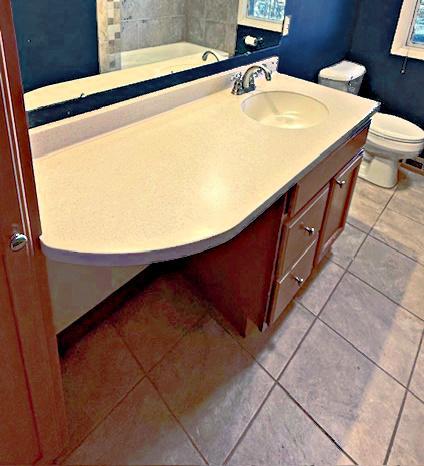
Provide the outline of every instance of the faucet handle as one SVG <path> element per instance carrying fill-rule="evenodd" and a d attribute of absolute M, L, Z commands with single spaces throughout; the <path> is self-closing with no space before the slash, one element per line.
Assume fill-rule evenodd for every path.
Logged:
<path fill-rule="evenodd" d="M 234 82 L 231 93 L 235 95 L 239 95 L 242 94 L 243 85 L 242 74 L 240 71 L 239 73 L 238 73 L 231 77 L 231 81 L 233 81 Z"/>

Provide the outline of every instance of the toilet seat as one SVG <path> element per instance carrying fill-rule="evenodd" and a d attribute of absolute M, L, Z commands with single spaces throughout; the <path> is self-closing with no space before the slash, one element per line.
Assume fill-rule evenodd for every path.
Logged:
<path fill-rule="evenodd" d="M 420 144 L 424 143 L 424 131 L 416 125 L 399 117 L 392 115 L 377 113 L 372 119 L 372 121 L 369 132 L 371 136 L 375 136 L 390 141 L 406 144 L 420 145 Z"/>

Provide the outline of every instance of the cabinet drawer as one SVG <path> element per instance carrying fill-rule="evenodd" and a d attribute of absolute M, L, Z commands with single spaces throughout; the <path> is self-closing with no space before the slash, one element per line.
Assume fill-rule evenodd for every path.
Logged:
<path fill-rule="evenodd" d="M 329 184 L 294 218 L 286 222 L 283 229 L 283 236 L 277 273 L 277 278 L 281 278 L 300 258 L 314 241 L 318 238 L 323 220 L 329 192 Z"/>
<path fill-rule="evenodd" d="M 284 277 L 275 284 L 274 297 L 271 311 L 268 317 L 268 324 L 272 324 L 283 312 L 301 288 L 311 273 L 313 266 L 314 258 L 317 245 L 316 239 L 300 259 Z"/>
<path fill-rule="evenodd" d="M 357 154 L 359 153 L 365 144 L 368 133 L 368 126 L 367 126 L 339 148 L 333 152 L 307 175 L 293 188 L 290 203 L 290 215 L 294 215 L 324 186 Z"/>

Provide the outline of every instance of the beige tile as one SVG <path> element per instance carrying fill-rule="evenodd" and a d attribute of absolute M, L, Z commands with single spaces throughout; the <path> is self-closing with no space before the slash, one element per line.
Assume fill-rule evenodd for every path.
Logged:
<path fill-rule="evenodd" d="M 419 354 L 417 360 L 413 375 L 410 386 L 410 390 L 424 402 L 424 343 L 423 343 Z"/>
<path fill-rule="evenodd" d="M 157 465 L 200 465 L 204 463 L 184 432 L 172 416 L 149 381 L 144 379 L 111 414 L 82 444 L 71 456 L 66 459 L 65 464 L 72 465 Z"/>
<path fill-rule="evenodd" d="M 244 351 L 228 333 L 208 316 L 201 324 L 187 334 L 152 372 L 151 377 L 173 412 L 182 423 L 210 464 L 221 464 L 234 446 L 269 391 L 273 382 L 269 375 Z"/>
<path fill-rule="evenodd" d="M 138 365 L 114 329 L 110 324 L 105 323 L 87 335 L 70 350 L 62 361 L 62 370 L 63 382 L 70 434 L 70 449 L 75 448 L 80 441 L 111 411 L 118 401 L 124 397 L 143 375 Z"/>
<path fill-rule="evenodd" d="M 391 200 L 388 205 L 390 209 L 416 221 L 424 225 L 424 211 L 423 202 L 424 188 L 422 193 L 415 189 L 410 188 L 404 189 L 399 188 L 396 192 Z"/>
<path fill-rule="evenodd" d="M 389 209 L 386 209 L 376 224 L 371 233 L 372 236 L 386 243 L 404 254 L 424 265 L 424 225 Z"/>
<path fill-rule="evenodd" d="M 412 395 L 408 394 L 400 422 L 389 459 L 389 464 L 404 465 L 410 466 L 415 465 L 419 466 L 424 464 L 424 404 Z"/>
<path fill-rule="evenodd" d="M 358 464 L 382 464 L 391 438 L 405 390 L 395 381 L 369 361 L 349 344 L 318 320 L 313 327 L 281 378 L 281 383 L 300 404 Z"/>
<path fill-rule="evenodd" d="M 293 303 L 291 310 L 285 319 L 280 319 L 262 333 L 257 328 L 253 329 L 246 338 L 241 337 L 237 335 L 236 337 L 240 343 L 274 378 L 277 378 L 297 347 L 313 320 L 312 314 L 305 309 L 300 304 Z"/>
<path fill-rule="evenodd" d="M 424 267 L 407 257 L 401 254 L 385 244 L 371 237 L 368 237 L 351 266 L 349 270 L 354 274 L 396 302 L 415 314 L 424 320 Z"/>
<path fill-rule="evenodd" d="M 317 316 L 338 283 L 344 272 L 344 269 L 330 261 L 326 261 L 313 274 L 309 279 L 298 296 L 297 300 L 309 310 Z"/>
<path fill-rule="evenodd" d="M 245 466 L 250 465 L 261 466 L 294 465 L 310 464 L 319 465 L 346 465 L 352 463 L 336 446 L 296 405 L 279 386 L 276 386 L 262 408 L 246 435 L 238 446 L 228 464 L 230 466 Z"/>
<path fill-rule="evenodd" d="M 393 190 L 390 190 L 379 187 L 361 179 L 358 179 L 351 205 L 348 219 L 349 223 L 363 231 L 368 233 L 377 220 L 387 203 L 393 194 Z"/>
<path fill-rule="evenodd" d="M 366 234 L 360 230 L 348 224 L 347 224 L 344 231 L 332 246 L 330 257 L 332 261 L 341 267 L 347 268 L 355 256 L 366 236 Z"/>
<path fill-rule="evenodd" d="M 409 379 L 421 337 L 424 326 L 423 322 L 350 274 L 347 274 L 339 285 L 321 314 L 321 318 L 353 344 L 357 348 L 402 383 L 406 385 Z"/>
<path fill-rule="evenodd" d="M 397 189 L 398 191 L 405 190 L 415 190 L 424 193 L 424 176 L 420 174 L 407 169 L 401 167 L 399 171 L 400 175 Z"/>
<path fill-rule="evenodd" d="M 148 371 L 163 357 L 188 330 L 205 315 L 206 311 L 204 306 L 192 291 L 188 282 L 179 274 L 173 273 L 159 277 L 145 290 L 125 305 L 124 309 L 114 316 L 112 321 L 120 335 L 124 338 L 144 369 Z"/>

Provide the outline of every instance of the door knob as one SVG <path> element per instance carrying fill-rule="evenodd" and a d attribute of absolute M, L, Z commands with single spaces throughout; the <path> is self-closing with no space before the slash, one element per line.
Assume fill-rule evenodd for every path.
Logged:
<path fill-rule="evenodd" d="M 313 236 L 315 233 L 315 229 L 316 228 L 312 227 L 305 226 L 304 229 L 310 236 Z"/>
<path fill-rule="evenodd" d="M 345 180 L 341 180 L 343 181 L 336 180 L 336 182 L 341 188 L 345 185 L 347 181 Z"/>
<path fill-rule="evenodd" d="M 296 281 L 299 286 L 300 286 L 304 283 L 305 279 L 297 276 L 295 276 L 293 277 L 295 281 Z"/>
<path fill-rule="evenodd" d="M 28 241 L 28 239 L 26 235 L 20 233 L 17 233 L 13 234 L 10 240 L 10 248 L 13 252 L 17 252 L 23 249 L 26 245 Z"/>

